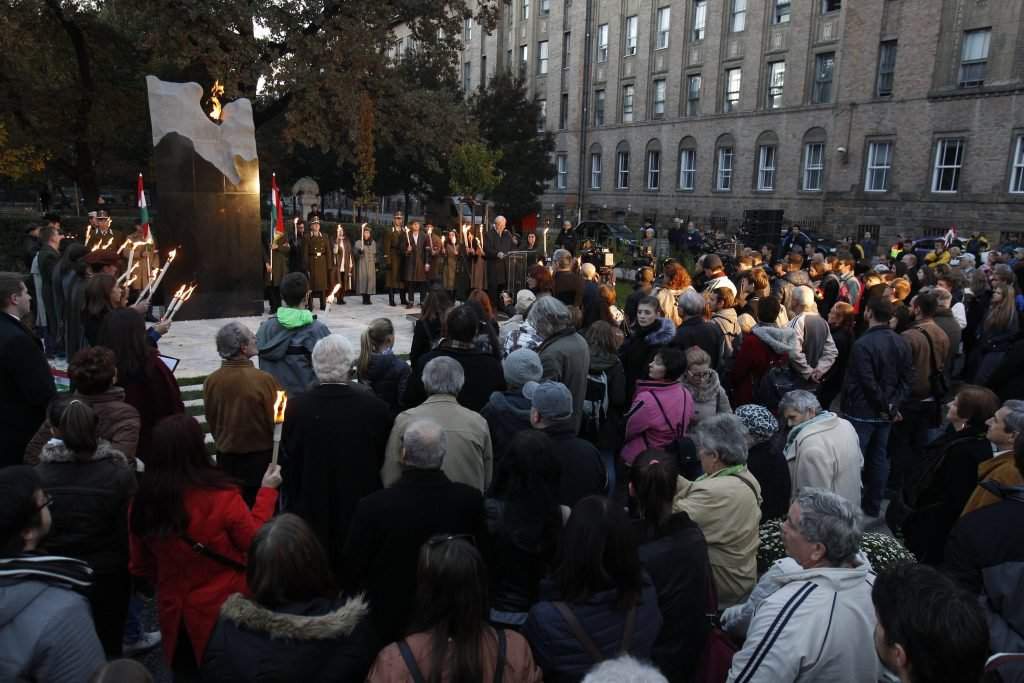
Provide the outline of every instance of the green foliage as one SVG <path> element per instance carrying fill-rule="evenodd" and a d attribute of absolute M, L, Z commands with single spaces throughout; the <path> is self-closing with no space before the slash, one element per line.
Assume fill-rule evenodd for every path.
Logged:
<path fill-rule="evenodd" d="M 497 170 L 497 163 L 502 159 L 502 152 L 498 150 L 490 150 L 486 145 L 476 142 L 461 143 L 455 148 L 449 165 L 450 177 L 450 186 L 452 193 L 467 198 L 472 204 L 477 196 L 487 197 L 500 182 L 500 176 Z"/>
<path fill-rule="evenodd" d="M 31 145 L 14 145 L 10 143 L 9 138 L 5 124 L 0 120 L 0 176 L 5 176 L 17 180 L 42 171 L 45 167 L 46 157 L 45 153 Z"/>
<path fill-rule="evenodd" d="M 524 216 L 534 212 L 539 208 L 538 198 L 544 191 L 545 182 L 555 176 L 555 168 L 550 158 L 555 148 L 553 136 L 548 132 L 540 134 L 536 130 L 541 107 L 537 102 L 528 98 L 524 84 L 505 73 L 499 73 L 473 98 L 472 109 L 479 125 L 480 137 L 489 147 L 503 153 L 497 167 L 502 178 L 491 194 L 498 211 L 515 223 Z"/>

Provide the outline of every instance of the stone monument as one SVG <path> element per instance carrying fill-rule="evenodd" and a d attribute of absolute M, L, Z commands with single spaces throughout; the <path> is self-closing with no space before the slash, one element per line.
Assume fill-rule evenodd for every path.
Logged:
<path fill-rule="evenodd" d="M 263 311 L 264 262 L 261 238 L 259 173 L 252 108 L 248 99 L 233 100 L 222 108 L 218 122 L 202 109 L 203 88 L 197 83 L 174 83 L 146 76 L 154 148 L 154 163 L 158 186 L 158 218 L 153 227 L 163 261 L 170 250 L 177 248 L 176 258 L 160 288 L 168 295 L 185 282 L 199 283 L 194 295 L 175 319 L 193 319 L 261 315 Z"/>
<path fill-rule="evenodd" d="M 292 187 L 292 194 L 297 200 L 296 205 L 297 215 L 305 219 L 314 204 L 320 204 L 320 195 L 318 183 L 311 177 L 305 176 L 294 183 Z"/>

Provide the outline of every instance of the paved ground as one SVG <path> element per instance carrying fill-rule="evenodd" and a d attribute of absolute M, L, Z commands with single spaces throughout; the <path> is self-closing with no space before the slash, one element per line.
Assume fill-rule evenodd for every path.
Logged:
<path fill-rule="evenodd" d="M 373 305 L 362 305 L 360 296 L 348 296 L 346 305 L 335 305 L 327 312 L 313 312 L 335 333 L 342 334 L 352 342 L 358 349 L 362 333 L 373 319 L 384 317 L 391 319 L 396 331 L 395 352 L 402 354 L 408 353 L 412 341 L 413 322 L 406 314 L 419 312 L 418 307 L 410 310 L 400 306 L 392 307 L 388 305 L 386 294 L 372 297 Z M 204 376 L 220 367 L 220 359 L 216 352 L 214 339 L 218 328 L 233 318 L 174 322 L 170 331 L 160 341 L 160 351 L 165 355 L 181 359 L 175 374 L 179 378 Z M 269 317 L 269 308 L 262 317 L 250 317 L 234 318 L 248 326 L 255 332 L 261 322 Z"/>

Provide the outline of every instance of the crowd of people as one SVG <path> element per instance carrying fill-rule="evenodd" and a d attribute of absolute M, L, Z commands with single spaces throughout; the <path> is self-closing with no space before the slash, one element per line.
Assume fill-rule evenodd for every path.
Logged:
<path fill-rule="evenodd" d="M 268 265 L 280 301 L 256 331 L 230 321 L 211 340 L 223 362 L 203 383 L 204 407 L 215 451 L 211 457 L 200 422 L 185 413 L 176 381 L 157 353 L 161 329 L 146 329 L 144 311 L 111 303 L 118 264 L 82 271 L 83 288 L 111 305 L 82 309 L 83 340 L 69 357 L 70 393 L 55 394 L 45 349 L 31 325 L 32 297 L 21 274 L 0 272 L 0 418 L 4 423 L 0 513 L 0 677 L 15 681 L 149 680 L 145 670 L 124 657 L 161 642 L 166 663 L 180 681 L 716 681 L 1024 681 L 1024 476 L 1024 343 L 1020 336 L 1024 261 L 989 251 L 984 258 L 940 241 L 919 259 L 903 242 L 884 250 L 868 239 L 828 254 L 794 228 L 778 246 L 742 250 L 735 259 L 699 252 L 692 270 L 675 258 L 637 273 L 634 290 L 621 305 L 568 241 L 529 269 L 528 288 L 505 294 L 500 250 L 484 277 L 459 290 L 416 274 L 389 293 L 422 301 L 408 361 L 396 353 L 394 323 L 374 319 L 356 345 L 312 315 L 309 294 L 329 290 L 337 280 L 318 281 L 309 267 Z M 140 628 L 140 596 L 154 593 L 160 632 Z M 406 264 L 422 237 L 396 224 Z M 274 426 L 279 391 L 289 396 L 281 425 Z M 422 236 L 426 259 L 433 230 Z"/>

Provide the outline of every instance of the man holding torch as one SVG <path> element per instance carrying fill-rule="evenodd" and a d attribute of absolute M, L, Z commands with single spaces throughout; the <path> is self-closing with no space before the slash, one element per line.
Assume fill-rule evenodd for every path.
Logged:
<path fill-rule="evenodd" d="M 396 211 L 393 218 L 393 224 L 390 229 L 385 232 L 383 240 L 383 252 L 387 260 L 387 269 L 385 275 L 385 286 L 388 290 L 389 306 L 395 306 L 394 293 L 399 291 L 401 303 L 406 305 L 406 297 L 403 285 L 403 266 L 407 243 L 406 232 L 403 225 L 404 217 L 401 211 Z"/>
<path fill-rule="evenodd" d="M 318 297 L 320 301 L 320 311 L 326 310 L 326 300 L 333 287 L 335 280 L 335 272 L 332 246 L 328 238 L 320 232 L 320 219 L 314 216 L 309 225 L 311 231 L 306 241 L 306 258 L 308 266 L 310 292 L 309 307 L 312 311 L 312 301 L 314 297 Z"/>

